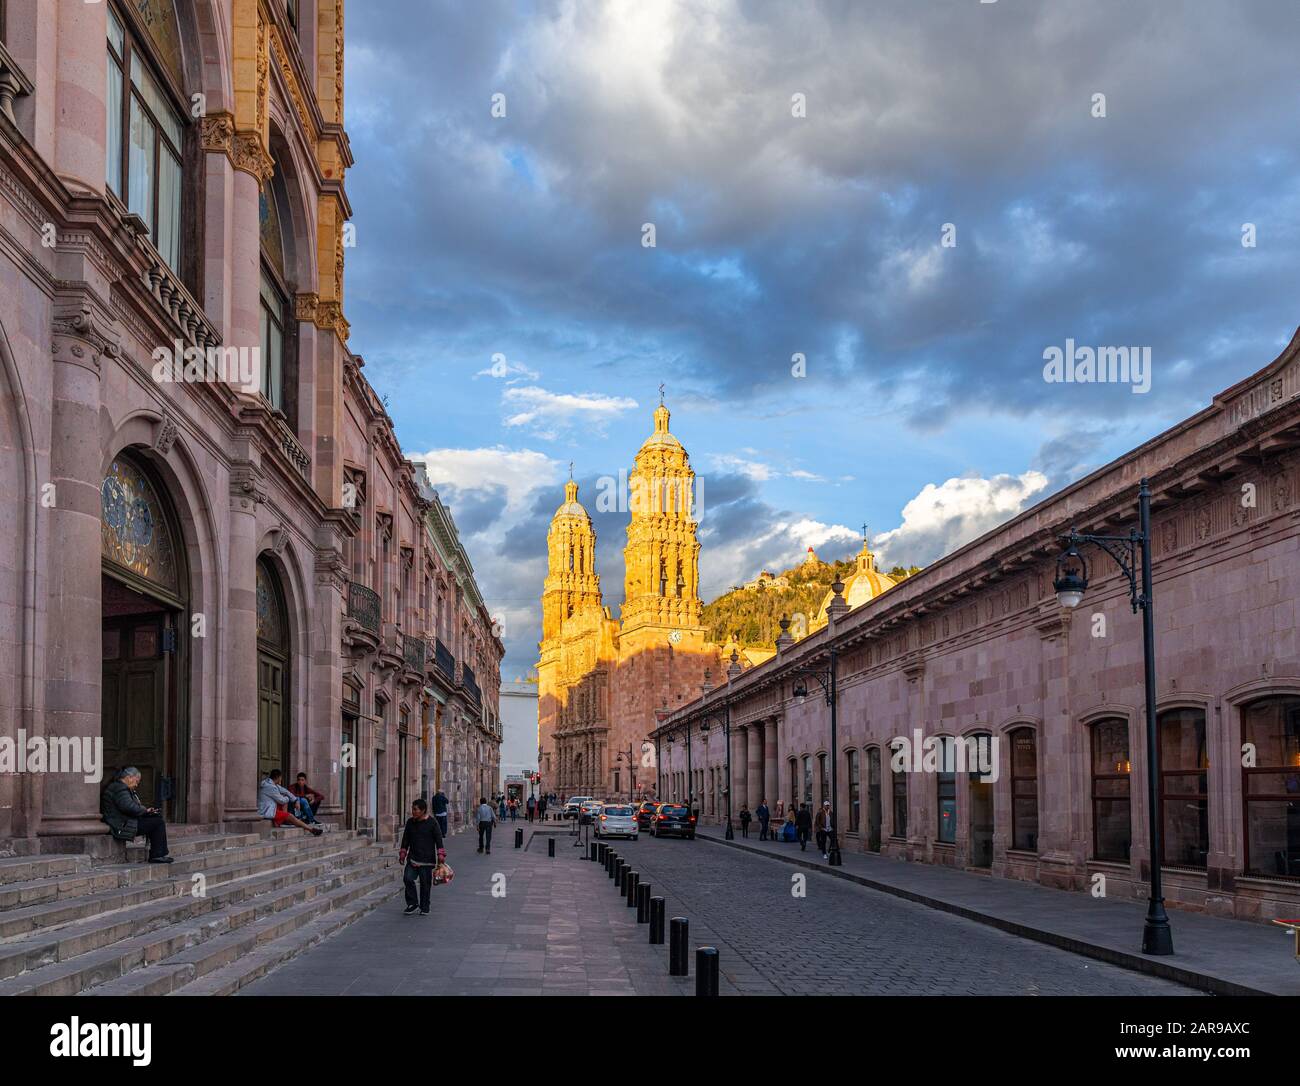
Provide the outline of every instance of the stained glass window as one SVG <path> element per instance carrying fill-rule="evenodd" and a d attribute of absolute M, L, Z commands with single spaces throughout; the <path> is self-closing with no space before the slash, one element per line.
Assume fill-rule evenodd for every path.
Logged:
<path fill-rule="evenodd" d="M 263 561 L 258 561 L 256 571 L 256 611 L 257 635 L 259 639 L 280 646 L 284 645 L 286 624 L 279 590 L 272 573 Z"/>
<path fill-rule="evenodd" d="M 159 498 L 152 484 L 139 467 L 127 458 L 119 457 L 113 463 L 101 486 L 102 536 L 102 552 L 105 559 L 176 595 L 179 587 L 175 548 Z"/>

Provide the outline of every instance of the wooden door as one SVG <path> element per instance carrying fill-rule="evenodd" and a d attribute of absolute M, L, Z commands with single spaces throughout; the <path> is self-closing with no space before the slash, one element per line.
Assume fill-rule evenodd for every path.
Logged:
<path fill-rule="evenodd" d="M 169 657 L 164 650 L 165 617 L 163 613 L 106 620 L 103 625 L 102 698 L 102 728 L 105 774 L 133 764 L 141 771 L 140 796 L 147 805 L 164 806 L 159 793 L 160 778 L 168 775 L 166 740 L 166 715 Z"/>
<path fill-rule="evenodd" d="M 286 666 L 282 658 L 267 651 L 258 651 L 258 769 L 259 781 L 273 768 L 282 768 L 287 778 L 292 778 L 292 770 L 285 764 L 288 756 L 288 721 L 285 709 Z"/>

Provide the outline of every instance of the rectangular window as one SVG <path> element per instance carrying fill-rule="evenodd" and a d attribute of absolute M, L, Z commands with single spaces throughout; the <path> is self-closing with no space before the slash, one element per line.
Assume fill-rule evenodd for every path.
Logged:
<path fill-rule="evenodd" d="M 1094 859 L 1121 862 L 1129 862 L 1132 835 L 1131 828 L 1130 763 L 1128 722 L 1118 717 L 1096 721 L 1091 727 Z"/>
<path fill-rule="evenodd" d="M 1162 823 L 1164 862 L 1171 865 L 1199 868 L 1207 867 L 1208 849 L 1208 759 L 1206 744 L 1206 718 L 1203 710 L 1189 708 L 1169 710 L 1157 716 L 1157 726 L 1160 754 L 1160 807 Z"/>
<path fill-rule="evenodd" d="M 811 758 L 806 755 L 803 758 L 803 776 L 804 780 L 803 793 L 803 802 L 811 804 L 813 797 L 813 786 L 811 762 Z"/>
<path fill-rule="evenodd" d="M 892 823 L 891 837 L 906 838 L 908 831 L 908 780 L 906 771 L 894 769 L 891 758 Z"/>
<path fill-rule="evenodd" d="M 955 843 L 957 816 L 955 759 L 955 740 L 949 736 L 939 737 L 939 771 L 936 775 L 938 810 L 937 839 L 943 843 Z"/>
<path fill-rule="evenodd" d="M 122 59 L 124 47 L 124 33 L 111 9 L 108 13 L 109 35 L 109 45 L 107 63 L 107 100 L 106 180 L 110 189 L 120 197 L 121 191 L 122 138 L 123 116 L 123 77 Z"/>
<path fill-rule="evenodd" d="M 1246 873 L 1264 876 L 1300 878 L 1300 697 L 1270 697 L 1247 706 L 1243 711 L 1243 741 L 1252 745 L 1255 753 L 1254 765 L 1243 769 L 1244 820 L 1246 837 Z"/>
<path fill-rule="evenodd" d="M 264 268 L 261 279 L 260 307 L 261 333 L 261 383 L 260 392 L 273 407 L 283 410 L 283 351 L 284 343 L 283 322 L 284 302 L 276 286 Z"/>
<path fill-rule="evenodd" d="M 851 750 L 846 753 L 848 789 L 849 832 L 854 833 L 860 832 L 860 790 L 858 752 Z"/>
<path fill-rule="evenodd" d="M 1031 728 L 1022 728 L 1011 732 L 1013 850 L 1037 851 L 1038 819 L 1038 798 L 1036 734 Z"/>

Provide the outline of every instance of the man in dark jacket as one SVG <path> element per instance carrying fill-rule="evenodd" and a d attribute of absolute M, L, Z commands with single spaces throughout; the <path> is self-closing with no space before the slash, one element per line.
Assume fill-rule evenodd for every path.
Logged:
<path fill-rule="evenodd" d="M 432 812 L 438 824 L 444 839 L 448 833 L 448 813 L 449 803 L 448 798 L 440 788 L 432 798 Z"/>
<path fill-rule="evenodd" d="M 755 811 L 756 816 L 760 826 L 760 841 L 767 840 L 769 832 L 769 824 L 771 813 L 767 804 L 765 798 L 761 798 L 758 806 Z"/>
<path fill-rule="evenodd" d="M 141 779 L 140 771 L 136 767 L 130 766 L 123 769 L 103 791 L 101 798 L 101 818 L 109 825 L 111 834 L 115 839 L 128 842 L 141 835 L 147 837 L 150 843 L 148 862 L 153 863 L 173 863 L 168 847 L 164 820 L 156 809 L 144 806 L 136 792 Z"/>
<path fill-rule="evenodd" d="M 311 823 L 317 821 L 315 816 L 325 797 L 309 785 L 305 773 L 297 773 L 296 782 L 290 787 L 290 791 L 301 800 L 306 800 L 300 806 L 300 817 L 306 822 Z"/>
<path fill-rule="evenodd" d="M 812 830 L 812 816 L 807 803 L 801 803 L 795 818 L 796 827 L 798 839 L 801 846 L 801 851 L 805 851 Z"/>
<path fill-rule="evenodd" d="M 427 916 L 430 910 L 430 895 L 434 868 L 445 856 L 444 840 L 437 819 L 429 816 L 427 803 L 422 797 L 412 802 L 411 816 L 406 823 L 400 845 L 399 862 L 405 866 L 403 875 L 406 905 L 404 915 L 414 915 L 417 910 L 416 882 L 419 884 L 418 909 L 420 915 Z"/>

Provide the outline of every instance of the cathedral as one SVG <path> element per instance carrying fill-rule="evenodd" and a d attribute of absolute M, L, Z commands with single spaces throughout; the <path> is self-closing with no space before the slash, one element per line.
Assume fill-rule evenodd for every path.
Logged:
<path fill-rule="evenodd" d="M 698 570 L 700 549 L 692 509 L 695 478 L 684 446 L 669 430 L 670 413 L 662 401 L 654 413 L 654 430 L 638 451 L 629 481 L 629 520 L 626 539 L 624 600 L 619 621 L 604 604 L 595 565 L 596 539 L 590 516 L 578 499 L 578 485 L 571 477 L 548 531 L 548 569 L 542 596 L 543 615 L 539 665 L 539 766 L 543 789 L 568 795 L 586 794 L 609 799 L 654 795 L 657 775 L 651 755 L 642 753 L 643 743 L 665 714 L 698 696 L 703 685 L 721 675 L 724 650 L 707 640 L 702 618 Z"/>

